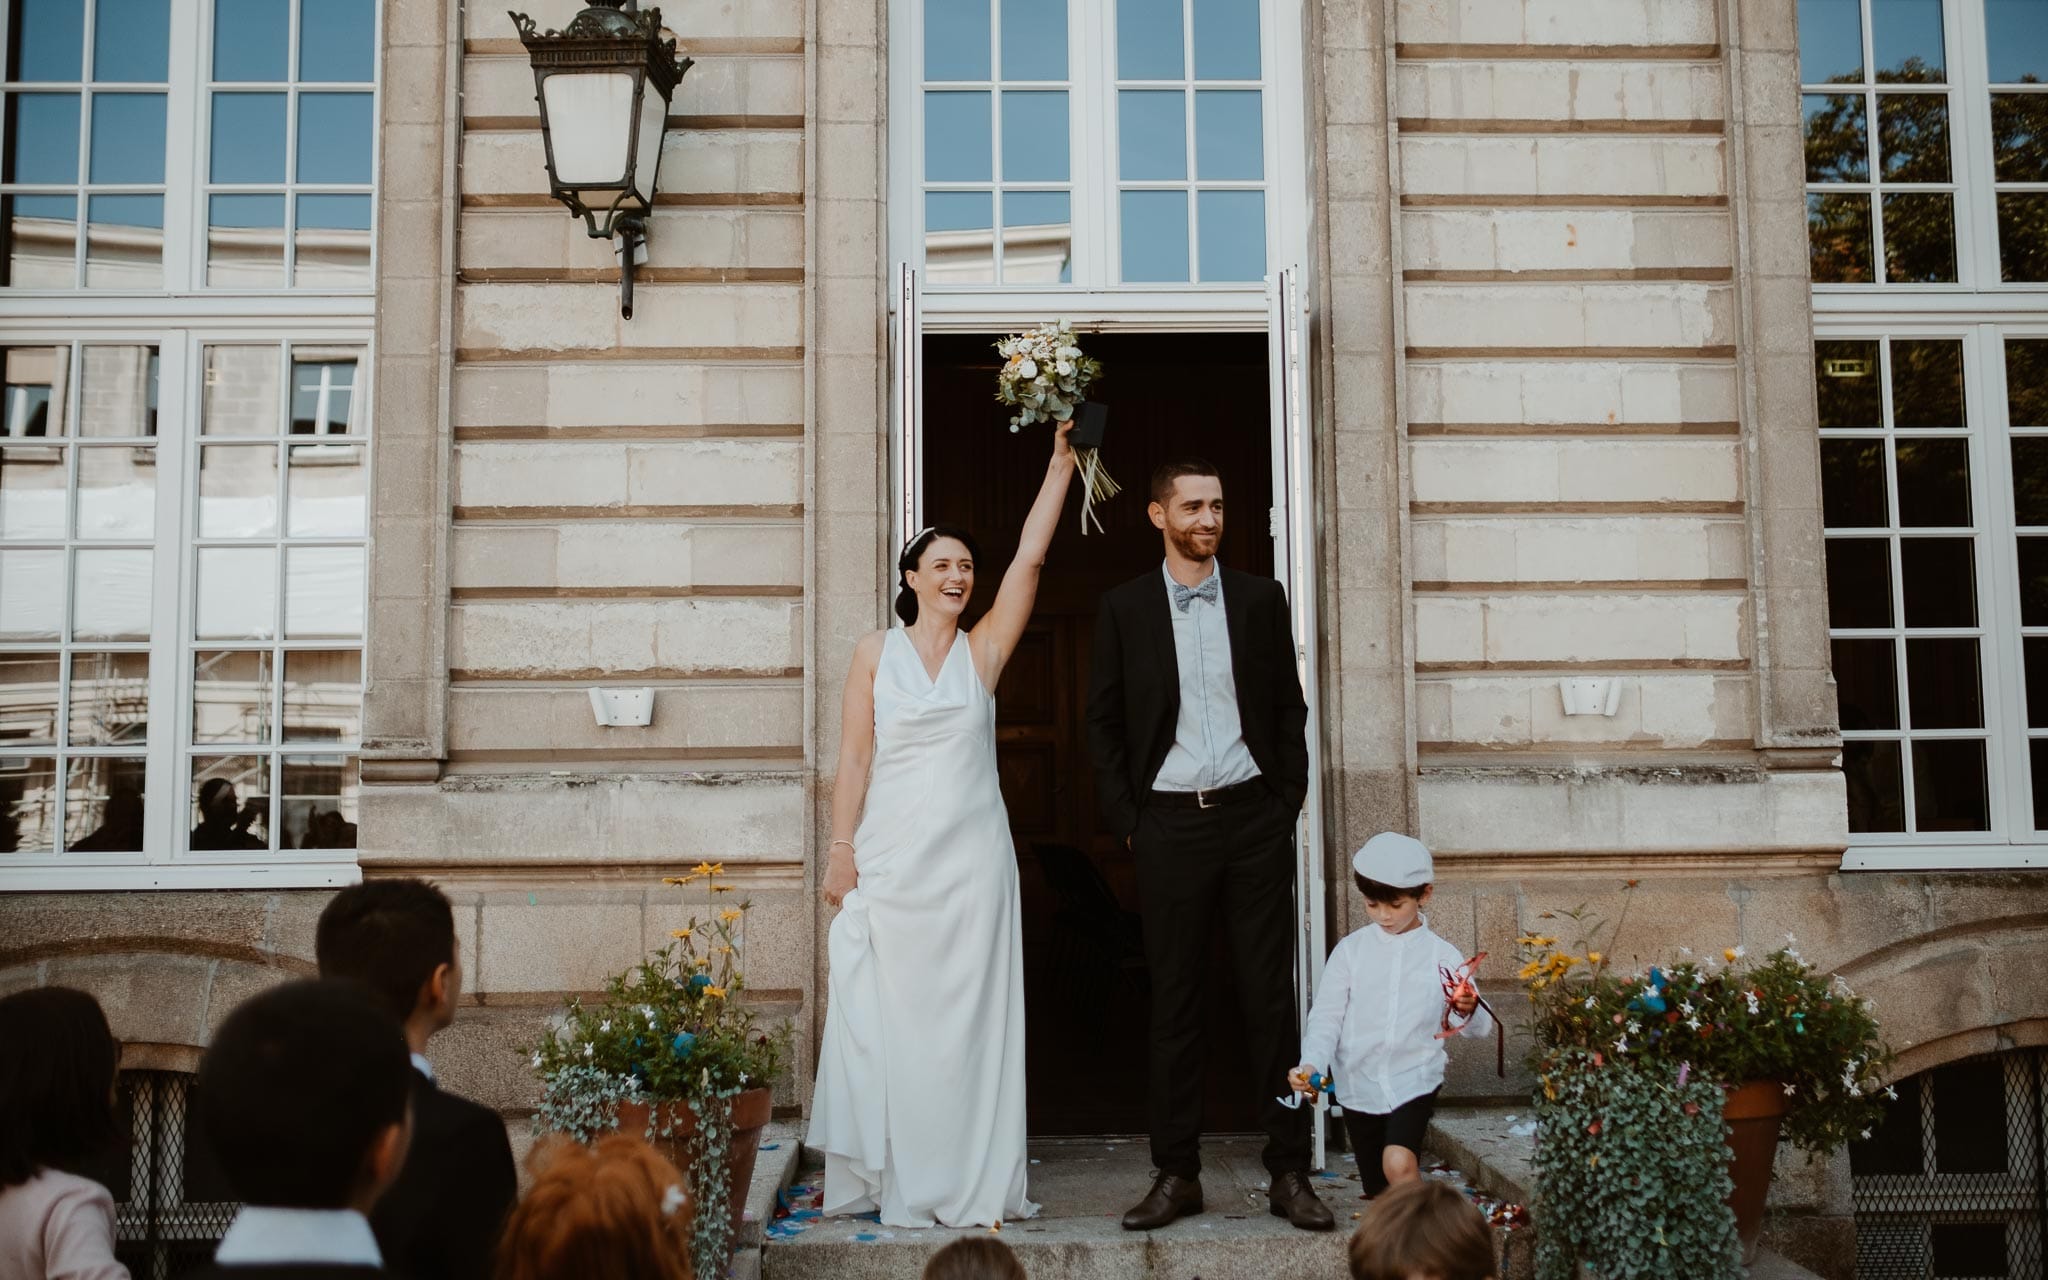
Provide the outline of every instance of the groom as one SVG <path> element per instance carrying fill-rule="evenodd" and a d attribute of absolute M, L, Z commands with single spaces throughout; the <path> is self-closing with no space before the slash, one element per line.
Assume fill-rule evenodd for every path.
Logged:
<path fill-rule="evenodd" d="M 1310 1112 L 1286 1109 L 1276 1101 L 1300 1055 L 1293 964 L 1296 911 L 1292 833 L 1307 787 L 1306 707 L 1299 683 L 1285 591 L 1273 580 L 1225 569 L 1215 560 L 1225 518 L 1222 483 L 1212 464 L 1190 459 L 1162 465 L 1153 475 L 1149 516 L 1164 536 L 1163 566 L 1105 594 L 1099 608 L 1087 716 L 1098 791 L 1109 828 L 1134 852 L 1152 997 L 1150 1088 L 1151 1150 L 1158 1177 L 1150 1193 L 1122 1219 L 1125 1229 L 1152 1230 L 1202 1210 L 1199 1148 L 1204 1067 L 1203 1004 L 1212 931 L 1220 923 L 1231 943 L 1249 1050 L 1260 1081 L 1271 1212 L 1306 1230 L 1328 1230 L 1334 1218 L 1310 1188 Z"/>

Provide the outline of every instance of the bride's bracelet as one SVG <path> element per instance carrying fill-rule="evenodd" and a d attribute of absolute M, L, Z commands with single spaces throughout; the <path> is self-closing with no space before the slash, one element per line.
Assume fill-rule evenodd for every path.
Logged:
<path fill-rule="evenodd" d="M 843 839 L 838 839 L 831 842 L 828 848 L 828 853 L 833 848 L 842 845 L 848 848 L 850 853 L 855 851 L 854 846 L 851 841 Z"/>

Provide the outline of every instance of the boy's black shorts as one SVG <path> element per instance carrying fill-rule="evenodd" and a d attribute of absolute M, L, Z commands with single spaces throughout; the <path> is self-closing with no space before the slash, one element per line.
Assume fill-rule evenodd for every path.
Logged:
<path fill-rule="evenodd" d="M 1386 1146 L 1402 1146 L 1420 1156 L 1427 1127 L 1432 1117 L 1439 1089 L 1401 1104 L 1390 1114 L 1374 1115 L 1345 1108 L 1342 1117 L 1366 1194 L 1374 1195 L 1388 1186 L 1382 1167 L 1381 1153 Z"/>

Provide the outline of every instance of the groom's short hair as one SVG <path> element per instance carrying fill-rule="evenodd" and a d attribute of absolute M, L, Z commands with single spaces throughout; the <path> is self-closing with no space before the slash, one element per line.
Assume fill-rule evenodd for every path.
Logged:
<path fill-rule="evenodd" d="M 1167 461 L 1154 470 L 1150 486 L 1150 501 L 1164 506 L 1172 496 L 1176 482 L 1183 477 L 1216 477 L 1220 481 L 1220 472 L 1216 466 L 1205 459 L 1196 456 Z"/>

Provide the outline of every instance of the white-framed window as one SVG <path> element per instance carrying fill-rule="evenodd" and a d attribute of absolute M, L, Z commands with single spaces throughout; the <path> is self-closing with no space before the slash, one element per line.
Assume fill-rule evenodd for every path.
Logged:
<path fill-rule="evenodd" d="M 0 510 L 0 888 L 56 888 L 336 884 L 353 880 L 368 540 L 377 8 L 373 0 L 0 0 L 6 41 L 0 164 Z M 66 151 L 35 120 L 76 120 Z"/>

